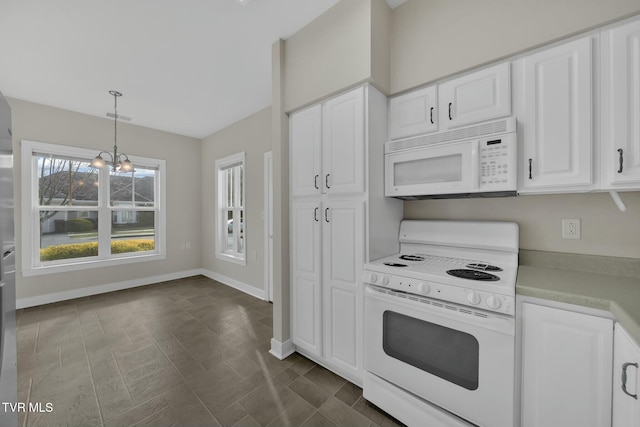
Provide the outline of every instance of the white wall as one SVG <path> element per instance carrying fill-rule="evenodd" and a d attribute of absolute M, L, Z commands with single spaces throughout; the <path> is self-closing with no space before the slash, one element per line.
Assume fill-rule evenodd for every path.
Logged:
<path fill-rule="evenodd" d="M 269 107 L 215 133 L 202 140 L 200 165 L 202 185 L 200 203 L 189 208 L 201 210 L 202 252 L 202 267 L 207 270 L 264 292 L 264 228 L 262 216 L 264 191 L 263 159 L 264 153 L 271 150 L 271 108 Z M 215 201 L 216 187 L 215 160 L 240 152 L 244 150 L 246 154 L 245 163 L 245 207 L 246 223 L 245 228 L 246 266 L 218 259 L 215 255 L 215 244 L 217 233 L 215 226 Z M 251 294 L 256 292 L 248 289 Z"/>
<path fill-rule="evenodd" d="M 346 0 L 340 2 L 316 19 L 286 40 L 284 48 L 283 82 L 284 86 L 284 111 L 289 112 L 328 96 L 365 82 L 371 82 L 384 93 L 389 92 L 389 36 L 391 25 L 390 9 L 384 0 Z"/>
<path fill-rule="evenodd" d="M 497 220 L 514 221 L 518 223 L 520 228 L 520 248 L 532 250 L 600 255 L 634 258 L 640 258 L 640 192 L 619 192 L 620 196 L 627 206 L 627 212 L 622 212 L 618 210 L 608 193 L 548 195 L 531 195 L 505 198 L 485 199 L 437 200 L 405 202 L 405 218 L 410 219 Z M 581 218 L 581 240 L 561 239 L 561 222 L 563 218 Z"/>
<path fill-rule="evenodd" d="M 200 210 L 192 207 L 200 205 L 200 140 L 154 130 L 125 123 L 118 123 L 118 147 L 127 154 L 165 159 L 167 163 L 167 260 L 128 264 L 116 267 L 104 267 L 93 270 L 85 270 L 41 276 L 23 277 L 19 271 L 17 275 L 17 299 L 32 298 L 65 291 L 68 296 L 76 291 L 95 286 L 103 286 L 123 282 L 145 281 L 149 276 L 178 275 L 201 267 L 200 247 L 201 243 L 200 222 Z M 113 148 L 113 120 L 100 118 L 10 98 L 9 102 L 12 110 L 14 157 L 16 184 L 16 233 L 20 236 L 23 218 L 26 214 L 21 212 L 20 151 L 20 141 L 24 139 L 93 149 L 97 152 Z M 21 265 L 22 260 L 20 239 L 18 237 L 17 266 Z M 181 250 L 181 242 L 190 242 L 191 250 Z"/>
<path fill-rule="evenodd" d="M 391 93 L 396 93 L 518 52 L 640 12 L 640 2 L 636 0 L 540 0 L 533 1 L 513 0 L 410 0 L 392 11 L 391 54 Z"/>

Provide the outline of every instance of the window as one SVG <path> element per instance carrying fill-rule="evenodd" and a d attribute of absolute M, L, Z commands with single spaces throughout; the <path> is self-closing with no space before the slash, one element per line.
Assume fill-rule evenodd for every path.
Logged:
<path fill-rule="evenodd" d="M 216 217 L 217 230 L 216 253 L 218 258 L 245 265 L 246 239 L 245 235 L 244 188 L 244 175 L 245 153 L 241 152 L 216 161 L 217 183 L 217 196 Z"/>
<path fill-rule="evenodd" d="M 114 172 L 109 168 L 97 169 L 90 166 L 91 160 L 98 151 L 29 141 L 22 141 L 23 197 L 23 211 L 25 219 L 23 227 L 23 275 L 32 275 L 66 271 L 147 260 L 164 259 L 166 254 L 164 241 L 165 229 L 163 201 L 165 160 L 130 156 L 136 171 L 125 173 Z"/>

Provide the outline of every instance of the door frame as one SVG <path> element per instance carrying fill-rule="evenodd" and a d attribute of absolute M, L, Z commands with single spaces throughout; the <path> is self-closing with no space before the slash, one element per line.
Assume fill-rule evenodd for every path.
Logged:
<path fill-rule="evenodd" d="M 273 160 L 272 151 L 264 152 L 263 170 L 264 168 L 264 199 L 263 203 L 264 237 L 264 270 L 265 300 L 273 302 Z"/>

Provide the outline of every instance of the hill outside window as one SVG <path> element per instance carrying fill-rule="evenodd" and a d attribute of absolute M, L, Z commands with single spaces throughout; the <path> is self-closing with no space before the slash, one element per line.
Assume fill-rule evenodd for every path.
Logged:
<path fill-rule="evenodd" d="M 23 275 L 32 275 L 165 258 L 164 180 L 165 160 L 136 157 L 136 169 L 131 172 L 115 172 L 110 169 L 98 169 L 90 166 L 94 150 L 28 141 L 22 141 L 23 223 Z"/>
<path fill-rule="evenodd" d="M 244 212 L 245 194 L 244 175 L 245 153 L 242 152 L 217 160 L 215 164 L 217 180 L 216 215 L 217 232 L 216 247 L 216 257 L 221 259 L 246 266 L 245 210 Z"/>

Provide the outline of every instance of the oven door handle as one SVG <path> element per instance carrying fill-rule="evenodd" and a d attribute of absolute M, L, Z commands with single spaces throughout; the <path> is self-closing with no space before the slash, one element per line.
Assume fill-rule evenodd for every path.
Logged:
<path fill-rule="evenodd" d="M 402 296 L 389 294 L 386 289 L 379 291 L 375 289 L 372 285 L 367 285 L 365 291 L 365 306 L 367 299 L 371 299 L 387 308 L 403 314 L 403 308 L 407 308 L 413 311 L 419 311 L 448 320 L 465 324 L 473 328 L 485 328 L 493 331 L 510 335 L 514 335 L 514 317 L 491 312 L 484 312 L 481 310 L 477 310 L 472 307 L 462 307 L 455 304 L 433 299 L 426 297 L 421 297 L 409 294 Z M 420 301 L 428 301 L 428 303 Z M 466 311 L 458 311 L 461 309 Z"/>

